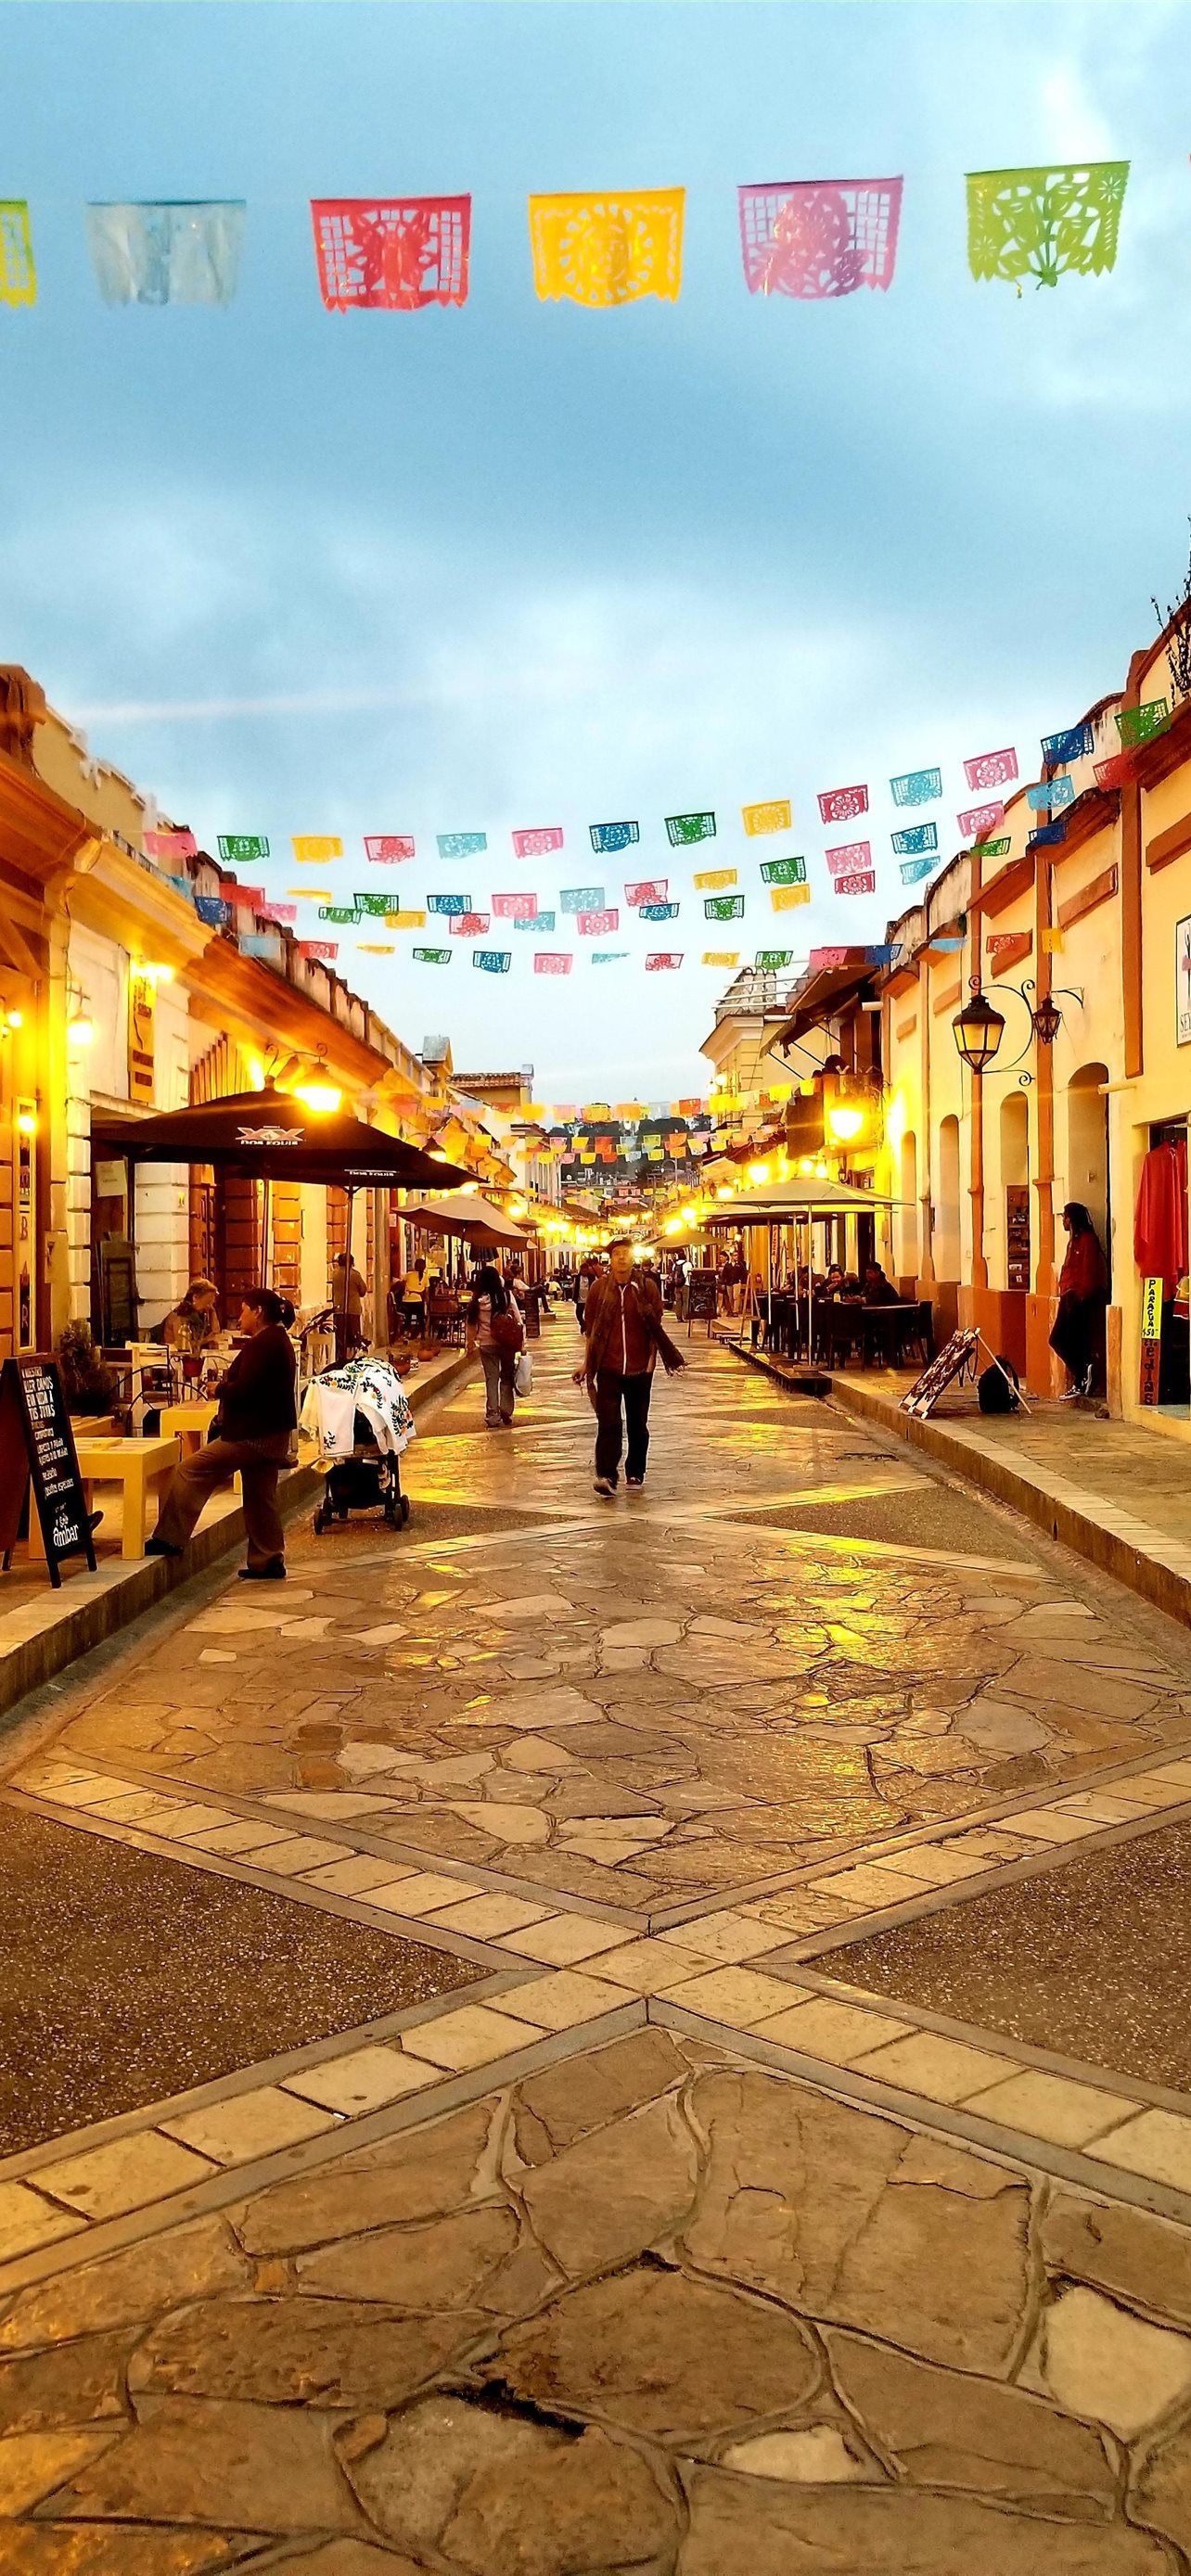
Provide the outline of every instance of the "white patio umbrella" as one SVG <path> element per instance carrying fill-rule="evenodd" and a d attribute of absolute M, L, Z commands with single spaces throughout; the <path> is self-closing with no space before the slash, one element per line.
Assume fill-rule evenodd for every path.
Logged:
<path fill-rule="evenodd" d="M 904 1203 L 889 1196 L 828 1177 L 809 1175 L 757 1186 L 736 1193 L 731 1200 L 720 1203 L 703 1221 L 708 1228 L 738 1229 L 751 1225 L 765 1224 L 767 1249 L 767 1320 L 772 1326 L 772 1227 L 778 1223 L 795 1223 L 838 1214 L 888 1210 Z M 808 1284 L 808 1354 L 813 1341 L 813 1285 Z M 795 1260 L 795 1312 L 797 1325 L 799 1303 L 797 1265 Z"/>

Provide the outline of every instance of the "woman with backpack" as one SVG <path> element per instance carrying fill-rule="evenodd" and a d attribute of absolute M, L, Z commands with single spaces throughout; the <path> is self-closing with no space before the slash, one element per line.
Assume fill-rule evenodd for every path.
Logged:
<path fill-rule="evenodd" d="M 466 1350 L 472 1358 L 478 1349 L 484 1374 L 486 1401 L 485 1423 L 488 1428 L 511 1429 L 515 1402 L 515 1372 L 524 1341 L 523 1318 L 516 1300 L 491 1262 L 485 1263 L 478 1272 L 467 1314 Z"/>

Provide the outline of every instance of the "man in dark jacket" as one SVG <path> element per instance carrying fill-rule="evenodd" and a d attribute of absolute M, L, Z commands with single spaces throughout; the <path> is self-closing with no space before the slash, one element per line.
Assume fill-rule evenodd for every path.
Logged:
<path fill-rule="evenodd" d="M 155 1534 L 147 1543 L 146 1554 L 180 1556 L 211 1493 L 240 1472 L 248 1550 L 247 1564 L 239 1570 L 245 1579 L 285 1579 L 284 1530 L 276 1502 L 280 1469 L 288 1460 L 297 1420 L 295 1398 L 296 1355 L 282 1323 L 282 1303 L 274 1292 L 265 1287 L 248 1290 L 243 1299 L 239 1330 L 249 1339 L 226 1373 L 210 1441 L 175 1470 Z"/>
<path fill-rule="evenodd" d="M 576 1384 L 586 1383 L 597 1417 L 594 1489 L 603 1499 L 615 1494 L 622 1447 L 622 1411 L 627 1432 L 626 1485 L 633 1490 L 643 1486 L 649 1441 L 648 1417 L 653 1374 L 659 1354 L 669 1375 L 681 1370 L 686 1363 L 663 1327 L 661 1294 L 656 1279 L 635 1277 L 633 1247 L 626 1241 L 611 1246 L 608 1272 L 593 1280 L 585 1306 L 586 1357 L 574 1374 Z"/>

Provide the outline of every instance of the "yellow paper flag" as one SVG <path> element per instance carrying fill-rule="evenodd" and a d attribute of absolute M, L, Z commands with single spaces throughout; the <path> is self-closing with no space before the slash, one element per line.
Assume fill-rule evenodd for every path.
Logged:
<path fill-rule="evenodd" d="M 536 292 L 541 301 L 564 298 L 592 308 L 619 305 L 652 294 L 664 300 L 676 300 L 680 290 L 685 189 L 620 193 L 536 196 L 529 199 L 529 220 Z"/>
<path fill-rule="evenodd" d="M 368 941 L 358 941 L 357 946 L 360 951 L 366 953 L 391 955 L 395 953 L 394 946 L 390 941 L 385 943 Z"/>
<path fill-rule="evenodd" d="M 739 964 L 739 952 L 727 952 L 714 951 L 702 953 L 702 962 L 704 966 L 730 968 Z"/>
<path fill-rule="evenodd" d="M 799 907 L 809 902 L 811 898 L 811 888 L 805 884 L 793 884 L 784 886 L 771 887 L 771 902 L 774 912 L 780 912 Z"/>
<path fill-rule="evenodd" d="M 646 1105 L 638 1102 L 623 1102 L 616 1105 L 616 1116 L 625 1121 L 636 1121 L 646 1115 Z"/>
<path fill-rule="evenodd" d="M 788 799 L 772 801 L 742 808 L 742 818 L 746 835 L 755 836 L 791 829 L 792 824 L 792 804 Z"/>
<path fill-rule="evenodd" d="M 333 836 L 292 836 L 292 845 L 296 862 L 305 865 L 320 864 L 343 856 L 343 843 L 341 838 Z"/>
<path fill-rule="evenodd" d="M 723 889 L 736 886 L 738 879 L 738 872 L 732 868 L 697 872 L 692 879 L 695 889 L 704 890 Z"/>
<path fill-rule="evenodd" d="M 330 903 L 335 901 L 334 891 L 329 888 L 315 888 L 306 883 L 298 886 L 291 886 L 287 891 L 290 896 L 309 901 L 324 901 Z"/>
<path fill-rule="evenodd" d="M 396 909 L 386 912 L 384 917 L 387 928 L 414 929 L 425 927 L 427 916 L 425 910 L 413 909 Z"/>
<path fill-rule="evenodd" d="M 0 201 L 0 303 L 10 307 L 31 306 L 36 302 L 37 287 L 27 202 L 22 201 Z"/>

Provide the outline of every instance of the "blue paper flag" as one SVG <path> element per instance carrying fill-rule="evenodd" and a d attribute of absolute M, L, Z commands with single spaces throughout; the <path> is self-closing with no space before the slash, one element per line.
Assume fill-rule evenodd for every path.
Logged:
<path fill-rule="evenodd" d="M 1042 739 L 1041 748 L 1043 763 L 1053 766 L 1075 762 L 1082 758 L 1091 756 L 1094 749 L 1094 729 L 1090 723 L 1082 723 L 1057 734 Z"/>
<path fill-rule="evenodd" d="M 659 904 L 649 904 L 638 907 L 638 916 L 641 920 L 653 923 L 671 920 L 678 917 L 680 907 L 678 902 Z"/>
<path fill-rule="evenodd" d="M 1060 844 L 1065 836 L 1065 827 L 1062 819 L 1032 831 L 1028 837 L 1027 848 Z"/>
<path fill-rule="evenodd" d="M 86 210 L 90 254 L 101 294 L 107 304 L 228 306 L 238 283 L 245 214 L 244 202 L 158 202 L 89 204 Z"/>
<path fill-rule="evenodd" d="M 535 915 L 514 917 L 511 923 L 512 928 L 523 932 L 554 933 L 556 925 L 556 914 L 554 910 L 544 911 L 539 910 Z"/>
<path fill-rule="evenodd" d="M 639 842 L 639 824 L 633 821 L 589 825 L 592 848 L 598 854 L 614 853 Z"/>
<path fill-rule="evenodd" d="M 593 964 L 603 964 L 622 961 L 628 957 L 629 952 L 615 952 L 591 951 L 591 959 Z"/>
<path fill-rule="evenodd" d="M 222 898 L 209 895 L 196 895 L 195 900 L 195 909 L 199 919 L 207 926 L 217 928 L 225 927 L 232 919 L 232 905 Z"/>
<path fill-rule="evenodd" d="M 1053 811 L 1072 804 L 1075 796 L 1074 782 L 1064 775 L 1030 786 L 1026 792 L 1026 801 L 1032 811 Z"/>
<path fill-rule="evenodd" d="M 445 860 L 477 855 L 485 851 L 487 847 L 487 836 L 485 832 L 449 832 L 437 835 L 437 846 L 439 857 Z"/>
<path fill-rule="evenodd" d="M 911 807 L 940 799 L 942 795 L 942 776 L 939 767 L 926 767 L 890 779 L 890 791 L 895 804 L 902 807 Z"/>
<path fill-rule="evenodd" d="M 562 888 L 560 895 L 560 908 L 564 914 L 576 914 L 584 912 L 605 910 L 605 889 L 601 886 Z"/>
<path fill-rule="evenodd" d="M 426 907 L 429 912 L 451 916 L 461 916 L 469 914 L 473 909 L 470 897 L 462 892 L 429 893 L 426 898 Z"/>
<path fill-rule="evenodd" d="M 241 934 L 238 943 L 241 953 L 248 956 L 263 957 L 277 954 L 282 944 L 280 930 L 271 934 Z"/>
<path fill-rule="evenodd" d="M 473 965 L 482 971 L 490 973 L 507 973 L 511 965 L 511 952 L 506 952 L 476 949 L 473 953 Z"/>
<path fill-rule="evenodd" d="M 902 863 L 899 873 L 903 884 L 909 885 L 919 882 L 931 874 L 936 864 L 937 853 Z"/>
<path fill-rule="evenodd" d="M 896 832 L 891 836 L 894 854 L 903 857 L 938 852 L 938 828 L 932 821 Z"/>

